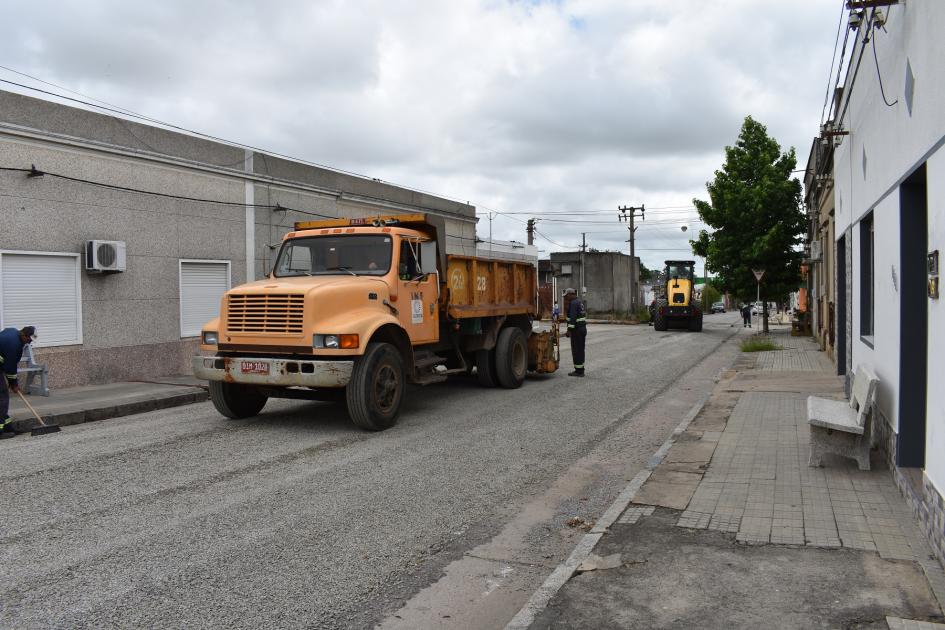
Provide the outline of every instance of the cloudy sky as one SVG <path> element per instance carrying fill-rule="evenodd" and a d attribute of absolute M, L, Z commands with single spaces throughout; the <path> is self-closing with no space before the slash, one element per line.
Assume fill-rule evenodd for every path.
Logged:
<path fill-rule="evenodd" d="M 522 1 L 506 0 L 196 1 L 128 2 L 117 0 L 85 0 L 9 5 L 0 48 L 0 78 L 69 94 L 17 74 L 24 73 L 127 109 L 194 130 L 473 203 L 479 209 L 479 236 L 488 236 L 490 220 L 495 238 L 525 241 L 524 220 L 539 217 L 537 244 L 544 254 L 576 247 L 585 231 L 589 247 L 627 251 L 627 228 L 616 220 L 617 206 L 645 204 L 649 210 L 637 233 L 638 252 L 649 267 L 660 266 L 663 258 L 688 256 L 687 239 L 699 226 L 691 198 L 706 198 L 705 183 L 722 163 L 724 146 L 733 143 L 746 114 L 762 122 L 785 149 L 795 146 L 803 169 L 812 137 L 817 134 L 842 0 L 594 0 Z M 0 82 L 0 89 L 29 92 Z"/>

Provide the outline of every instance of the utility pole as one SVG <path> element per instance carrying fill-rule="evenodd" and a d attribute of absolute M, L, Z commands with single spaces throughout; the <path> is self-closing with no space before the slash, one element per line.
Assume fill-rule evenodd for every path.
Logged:
<path fill-rule="evenodd" d="M 639 211 L 641 220 L 645 220 L 645 203 L 639 207 L 625 206 L 618 207 L 618 221 L 627 221 L 629 224 L 628 228 L 630 236 L 629 240 L 630 246 L 631 269 L 630 278 L 630 310 L 632 315 L 635 315 L 637 310 L 637 279 L 638 271 L 635 254 L 635 235 L 636 227 L 634 223 L 636 212 Z"/>
<path fill-rule="evenodd" d="M 534 240 L 535 224 L 537 220 L 534 218 L 529 218 L 527 221 L 526 232 L 527 230 L 527 245 L 534 245 Z"/>
<path fill-rule="evenodd" d="M 492 246 L 493 248 L 492 239 L 492 222 L 494 217 L 494 213 L 490 211 L 489 214 L 489 259 L 492 259 Z"/>
<path fill-rule="evenodd" d="M 578 290 L 580 296 L 583 300 L 585 289 L 584 261 L 585 262 L 584 256 L 586 249 L 586 233 L 582 232 L 582 240 L 580 262 L 581 266 L 580 281 L 580 286 Z"/>

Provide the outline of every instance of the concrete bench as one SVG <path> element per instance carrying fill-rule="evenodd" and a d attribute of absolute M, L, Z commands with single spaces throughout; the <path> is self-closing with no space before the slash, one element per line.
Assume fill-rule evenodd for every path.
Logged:
<path fill-rule="evenodd" d="M 865 368 L 861 366 L 855 374 L 850 401 L 833 400 L 810 396 L 807 400 L 807 411 L 810 428 L 810 466 L 820 466 L 822 454 L 831 453 L 855 459 L 860 470 L 870 470 L 869 457 L 874 406 L 878 379 Z"/>
<path fill-rule="evenodd" d="M 46 364 L 37 364 L 35 361 L 31 343 L 24 346 L 23 354 L 17 368 L 18 375 L 25 375 L 26 379 L 22 390 L 28 394 L 37 394 L 45 396 L 49 396 L 48 382 L 48 370 Z M 33 383 L 39 376 L 39 383 Z"/>

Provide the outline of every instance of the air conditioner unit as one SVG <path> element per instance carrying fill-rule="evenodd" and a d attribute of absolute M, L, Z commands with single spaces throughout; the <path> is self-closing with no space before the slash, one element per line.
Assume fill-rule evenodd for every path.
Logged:
<path fill-rule="evenodd" d="M 810 244 L 810 254 L 809 258 L 811 262 L 822 261 L 822 242 L 818 240 L 819 241 L 812 241 Z"/>
<path fill-rule="evenodd" d="M 86 270 L 93 272 L 121 272 L 126 270 L 126 242 L 115 241 L 91 240 L 86 242 L 85 250 Z"/>

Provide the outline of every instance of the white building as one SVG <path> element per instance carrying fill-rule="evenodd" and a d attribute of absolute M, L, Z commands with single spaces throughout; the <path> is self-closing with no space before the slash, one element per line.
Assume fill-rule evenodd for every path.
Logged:
<path fill-rule="evenodd" d="M 880 378 L 876 428 L 900 487 L 924 525 L 940 560 L 945 562 L 943 499 L 945 492 L 945 352 L 945 303 L 929 289 L 936 280 L 934 265 L 945 245 L 945 51 L 940 36 L 945 30 L 945 3 L 938 0 L 912 0 L 886 6 L 852 10 L 850 39 L 855 41 L 842 88 L 823 137 L 833 139 L 836 262 L 836 354 L 839 374 L 848 374 L 865 366 Z"/>

